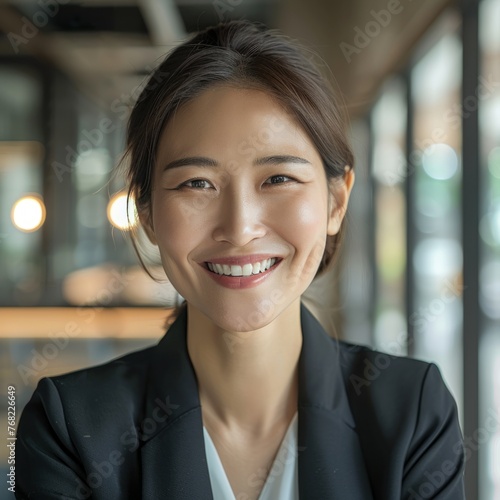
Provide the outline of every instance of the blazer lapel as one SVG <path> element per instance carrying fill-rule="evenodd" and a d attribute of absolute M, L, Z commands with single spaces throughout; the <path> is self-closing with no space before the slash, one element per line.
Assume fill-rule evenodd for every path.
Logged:
<path fill-rule="evenodd" d="M 303 336 L 303 343 L 299 363 L 298 453 L 299 498 L 323 498 L 331 500 L 369 500 L 373 498 L 353 417 L 349 406 L 341 368 L 342 359 L 338 344 L 329 337 L 314 316 L 301 303 L 301 324 Z"/>
<path fill-rule="evenodd" d="M 152 352 L 152 359 L 149 371 L 144 414 L 138 433 L 141 445 L 142 497 L 151 499 L 170 498 L 177 500 L 213 500 L 204 444 L 202 415 L 195 372 L 188 355 L 186 337 L 188 313 L 184 310 Z M 333 500 L 368 500 L 373 499 L 353 418 L 350 410 L 340 367 L 341 357 L 337 342 L 331 340 L 312 314 L 301 303 L 301 322 L 303 341 L 299 362 L 298 454 L 299 498 L 317 498 Z"/>
<path fill-rule="evenodd" d="M 145 405 L 145 414 L 142 424 L 141 442 L 142 498 L 148 499 L 203 500 L 213 500 L 204 444 L 202 416 L 195 373 L 188 354 L 186 339 L 187 315 L 185 310 L 176 320 L 153 351 L 148 380 Z"/>

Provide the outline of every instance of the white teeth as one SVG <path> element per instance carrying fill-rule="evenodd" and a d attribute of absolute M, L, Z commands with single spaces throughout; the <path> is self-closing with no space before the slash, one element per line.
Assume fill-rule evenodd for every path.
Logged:
<path fill-rule="evenodd" d="M 276 258 L 272 258 L 253 264 L 246 264 L 242 266 L 236 265 L 232 265 L 207 263 L 208 268 L 213 272 L 221 275 L 242 276 L 248 276 L 257 274 L 261 273 L 265 271 L 274 265 L 277 259 Z"/>
<path fill-rule="evenodd" d="M 250 276 L 252 273 L 253 269 L 253 265 L 251 264 L 245 264 L 242 268 L 242 275 L 245 276 Z"/>
<path fill-rule="evenodd" d="M 242 267 L 237 265 L 232 265 L 231 268 L 231 275 L 234 276 L 241 276 L 242 274 Z"/>

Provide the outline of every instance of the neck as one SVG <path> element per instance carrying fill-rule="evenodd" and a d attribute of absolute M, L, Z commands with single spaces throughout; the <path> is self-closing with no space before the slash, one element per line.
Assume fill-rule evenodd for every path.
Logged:
<path fill-rule="evenodd" d="M 222 329 L 201 312 L 188 304 L 187 348 L 197 377 L 201 405 L 204 415 L 230 430 L 240 430 L 257 435 L 264 435 L 285 422 L 289 422 L 297 409 L 298 401 L 298 362 L 302 345 L 302 334 L 300 324 L 300 298 L 285 310 L 272 322 L 261 329 L 249 332 L 229 332 Z"/>

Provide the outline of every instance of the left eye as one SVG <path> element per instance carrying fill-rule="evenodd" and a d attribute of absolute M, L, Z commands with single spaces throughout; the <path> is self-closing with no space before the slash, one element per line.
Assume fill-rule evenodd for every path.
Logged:
<path fill-rule="evenodd" d="M 182 189 L 182 187 L 186 187 L 194 189 L 200 189 L 207 188 L 209 184 L 207 180 L 201 179 L 192 179 L 188 181 L 187 181 L 180 186 Z"/>
<path fill-rule="evenodd" d="M 292 178 L 291 177 L 279 174 L 280 175 L 275 175 L 270 177 L 267 181 L 271 180 L 271 182 L 267 182 L 266 180 L 266 183 L 275 184 L 283 184 L 288 182 L 286 180 L 292 181 L 296 180 Z"/>

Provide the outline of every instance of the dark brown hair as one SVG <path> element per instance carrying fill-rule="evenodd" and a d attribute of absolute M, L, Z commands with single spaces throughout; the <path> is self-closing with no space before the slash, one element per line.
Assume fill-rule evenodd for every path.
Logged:
<path fill-rule="evenodd" d="M 152 73 L 133 109 L 128 123 L 126 156 L 130 156 L 127 176 L 129 184 L 129 196 L 134 198 L 138 212 L 150 218 L 153 171 L 159 138 L 165 126 L 178 107 L 189 101 L 211 86 L 223 84 L 265 91 L 283 105 L 306 131 L 322 158 L 326 177 L 329 182 L 344 176 L 346 166 L 353 169 L 354 157 L 345 132 L 346 118 L 343 107 L 339 105 L 330 82 L 313 61 L 314 55 L 286 36 L 259 23 L 241 20 L 222 23 L 205 29 L 175 48 Z M 345 234 L 345 221 L 336 235 L 327 236 L 325 251 L 315 277 L 324 273 L 336 259 Z M 148 271 L 140 255 L 133 236 L 134 247 L 144 268 Z M 173 317 L 181 311 L 179 307 Z"/>

